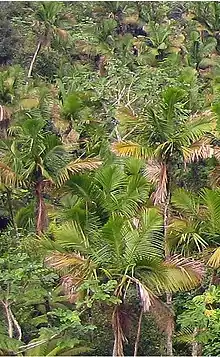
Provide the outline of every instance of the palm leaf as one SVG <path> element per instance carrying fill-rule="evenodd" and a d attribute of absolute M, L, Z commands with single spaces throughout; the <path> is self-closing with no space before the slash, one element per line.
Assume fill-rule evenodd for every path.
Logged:
<path fill-rule="evenodd" d="M 214 191 L 210 189 L 204 189 L 202 192 L 201 196 L 203 200 L 203 203 L 206 208 L 206 220 L 210 219 L 209 220 L 208 230 L 212 232 L 220 232 L 220 223 L 219 225 L 220 219 L 220 191 L 219 189 Z"/>
<path fill-rule="evenodd" d="M 20 182 L 19 176 L 13 171 L 10 167 L 3 163 L 0 163 L 0 183 L 4 184 L 5 185 L 10 187 L 10 186 L 14 187 L 18 185 Z"/>
<path fill-rule="evenodd" d="M 129 156 L 141 159 L 147 159 L 152 156 L 153 152 L 151 151 L 153 150 L 148 147 L 144 147 L 136 143 L 130 142 L 117 142 L 112 145 L 112 150 L 116 155 L 121 156 Z"/>
<path fill-rule="evenodd" d="M 171 291 L 175 290 L 188 290 L 193 288 L 198 285 L 201 281 L 204 275 L 204 267 L 200 261 L 196 261 L 189 258 L 185 258 L 178 255 L 174 255 L 169 258 L 164 262 L 164 266 L 167 268 L 165 286 L 167 283 L 168 291 L 171 287 Z"/>
<path fill-rule="evenodd" d="M 142 212 L 139 225 L 139 231 L 136 228 L 125 231 L 124 235 L 125 247 L 125 251 L 124 255 L 127 261 L 127 262 L 131 263 L 133 260 L 137 265 L 139 261 L 145 259 L 150 259 L 161 258 L 163 249 L 162 242 L 162 217 L 156 208 L 148 208 Z"/>
<path fill-rule="evenodd" d="M 198 141 L 194 142 L 189 148 L 185 148 L 183 152 L 185 162 L 191 162 L 198 161 L 202 159 L 207 159 L 212 157 L 214 153 L 214 149 L 211 144 L 209 139 L 207 138 L 203 138 Z"/>
<path fill-rule="evenodd" d="M 145 173 L 146 177 L 152 182 L 156 184 L 156 188 L 154 193 L 152 195 L 153 200 L 155 205 L 165 202 L 167 195 L 167 169 L 165 164 L 157 162 L 158 161 L 149 160 L 146 166 Z"/>
<path fill-rule="evenodd" d="M 71 248 L 77 251 L 80 251 L 81 253 L 85 251 L 87 246 L 87 241 L 85 236 L 80 226 L 77 222 L 73 222 L 66 223 L 62 225 L 58 228 L 56 230 L 54 233 L 54 237 L 55 241 L 56 242 L 62 246 L 60 247 L 66 247 L 67 249 Z"/>
<path fill-rule="evenodd" d="M 112 319 L 112 324 L 114 336 L 114 343 L 113 352 L 113 356 L 124 356 L 123 346 L 123 342 L 126 341 L 126 338 L 123 331 L 121 318 L 120 313 L 120 306 L 116 306 L 113 312 Z"/>
<path fill-rule="evenodd" d="M 215 269 L 218 269 L 220 266 L 220 247 L 218 247 L 211 256 L 208 261 L 208 265 Z"/>
<path fill-rule="evenodd" d="M 177 134 L 178 140 L 182 147 L 187 147 L 193 145 L 191 144 L 200 140 L 204 137 L 204 135 L 213 130 L 214 125 L 214 121 L 212 112 L 210 111 L 206 111 L 206 112 L 192 116 L 189 120 L 185 122 L 184 129 Z"/>
<path fill-rule="evenodd" d="M 183 213 L 186 214 L 190 214 L 193 216 L 197 216 L 199 213 L 199 199 L 196 194 L 193 193 L 182 188 L 177 188 L 174 192 L 172 196 L 172 205 Z"/>
<path fill-rule="evenodd" d="M 78 160 L 73 161 L 68 164 L 58 172 L 57 181 L 58 185 L 61 185 L 70 178 L 71 174 L 75 174 L 81 172 L 87 171 L 88 170 L 92 170 L 96 169 L 102 165 L 102 163 L 100 160 L 96 159 L 86 159 L 82 160 L 78 159 Z"/>

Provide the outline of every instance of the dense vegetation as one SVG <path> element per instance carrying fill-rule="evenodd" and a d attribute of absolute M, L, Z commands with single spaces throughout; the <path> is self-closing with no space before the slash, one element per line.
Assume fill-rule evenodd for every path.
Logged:
<path fill-rule="evenodd" d="M 0 304 L 0 355 L 37 356 L 114 355 L 220 355 L 220 288 L 219 284 L 220 250 L 220 2 L 120 2 L 103 1 L 96 2 L 1 2 L 0 17 Z"/>

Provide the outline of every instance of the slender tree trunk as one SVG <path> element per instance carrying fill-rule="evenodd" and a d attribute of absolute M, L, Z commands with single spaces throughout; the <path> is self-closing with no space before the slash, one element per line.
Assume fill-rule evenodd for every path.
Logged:
<path fill-rule="evenodd" d="M 14 218 L 14 214 L 12 204 L 11 194 L 11 190 L 6 187 L 7 202 L 9 215 L 13 226 L 17 234 L 17 228 Z"/>
<path fill-rule="evenodd" d="M 36 48 L 35 52 L 32 58 L 28 72 L 28 76 L 26 77 L 30 78 L 32 74 L 33 67 L 37 56 L 41 48 L 41 41 L 39 41 Z"/>
<path fill-rule="evenodd" d="M 143 315 L 143 308 L 141 308 L 141 309 L 138 322 L 138 326 L 136 338 L 134 348 L 134 357 L 138 356 L 137 355 L 138 350 L 138 346 L 140 338 L 141 332 L 141 327 Z"/>
<path fill-rule="evenodd" d="M 198 328 L 194 328 L 193 337 L 194 337 L 194 341 L 192 343 L 192 355 L 193 357 L 197 357 L 202 355 L 202 348 L 201 344 L 198 343 L 195 339 L 195 338 L 198 333 Z"/>
<path fill-rule="evenodd" d="M 170 256 L 170 253 L 167 240 L 167 229 L 169 221 L 169 209 L 171 197 L 171 183 L 170 166 L 168 162 L 167 164 L 167 195 L 164 208 L 164 226 L 165 256 L 167 260 Z M 173 356 L 173 342 L 172 344 L 173 331 L 174 321 L 170 322 L 168 327 L 167 325 L 167 335 L 166 346 L 167 356 Z M 172 293 L 166 293 L 166 302 L 171 311 L 172 309 Z"/>
<path fill-rule="evenodd" d="M 9 309 L 9 313 L 11 317 L 12 322 L 18 333 L 18 340 L 21 340 L 22 336 L 22 331 L 20 326 L 18 322 L 13 314 L 11 309 L 9 305 L 8 311 Z"/>
<path fill-rule="evenodd" d="M 166 333 L 167 334 L 166 339 L 166 346 L 167 356 L 173 356 L 173 342 L 172 344 L 173 330 L 174 322 L 172 318 L 170 318 L 170 320 L 167 326 Z M 172 311 L 172 294 L 170 293 L 166 293 L 166 301 L 168 306 Z"/>
<path fill-rule="evenodd" d="M 9 307 L 9 303 L 6 301 L 1 300 L 1 302 L 4 308 L 7 321 L 8 329 L 8 334 L 11 339 L 13 336 L 13 323 L 12 321 L 10 312 Z"/>
<path fill-rule="evenodd" d="M 123 343 L 125 339 L 123 331 L 121 325 L 119 310 L 119 308 L 118 306 L 114 308 L 114 309 L 112 317 L 112 325 L 114 336 L 114 343 L 112 356 L 114 357 L 118 356 L 123 357 L 124 355 L 123 347 Z"/>
<path fill-rule="evenodd" d="M 210 287 L 212 285 L 219 285 L 220 279 L 219 281 L 218 273 L 217 269 L 213 269 L 212 276 L 211 274 L 210 285 L 209 283 Z"/>
<path fill-rule="evenodd" d="M 43 196 L 43 191 L 44 183 L 42 179 L 39 179 L 36 184 L 35 189 L 36 198 L 37 202 L 36 213 L 36 232 L 38 235 L 42 234 L 47 226 L 47 215 L 46 208 Z"/>

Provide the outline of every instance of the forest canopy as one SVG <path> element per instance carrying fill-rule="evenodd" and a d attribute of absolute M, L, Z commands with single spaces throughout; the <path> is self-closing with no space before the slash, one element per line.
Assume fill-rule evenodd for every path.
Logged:
<path fill-rule="evenodd" d="M 1 1 L 0 6 L 0 356 L 149 356 L 168 355 L 216 356 L 220 354 L 220 144 L 220 3 L 212 1 L 197 2 L 105 1 L 69 2 L 53 1 Z"/>

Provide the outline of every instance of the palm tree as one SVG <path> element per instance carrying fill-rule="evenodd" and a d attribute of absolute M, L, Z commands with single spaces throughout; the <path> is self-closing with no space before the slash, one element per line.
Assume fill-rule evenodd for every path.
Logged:
<path fill-rule="evenodd" d="M 43 46 L 49 46 L 53 37 L 57 36 L 65 40 L 67 37 L 67 32 L 59 27 L 62 21 L 61 14 L 62 9 L 63 5 L 62 2 L 49 1 L 51 2 L 42 2 L 40 3 L 35 15 L 36 19 L 35 24 L 36 31 L 39 36 L 38 43 L 30 64 L 27 77 L 30 78 L 32 74 L 33 67 L 39 52 Z"/>
<path fill-rule="evenodd" d="M 171 220 L 168 230 L 170 251 L 171 250 L 176 253 L 179 252 L 187 256 L 197 253 L 202 254 L 208 266 L 211 266 L 214 270 L 212 278 L 212 283 L 214 283 L 215 275 L 215 269 L 218 269 L 220 265 L 219 244 L 220 227 L 219 223 L 220 211 L 220 189 L 211 190 L 206 188 L 201 191 L 199 195 L 193 193 L 182 189 L 178 189 L 174 191 L 172 199 L 173 214 Z"/>
<path fill-rule="evenodd" d="M 169 87 L 163 94 L 161 103 L 154 108 L 150 106 L 141 118 L 135 120 L 131 120 L 128 126 L 133 124 L 133 129 L 127 132 L 136 137 L 140 144 L 129 141 L 125 141 L 117 142 L 112 145 L 112 149 L 117 155 L 124 156 L 131 156 L 147 160 L 146 169 L 146 175 L 156 186 L 155 191 L 152 196 L 153 201 L 155 205 L 162 205 L 163 211 L 163 224 L 165 244 L 165 254 L 167 258 L 171 257 L 167 242 L 167 230 L 169 219 L 169 209 L 171 194 L 172 181 L 174 177 L 174 165 L 176 161 L 181 164 L 201 158 L 206 158 L 212 156 L 213 152 L 208 139 L 205 139 L 205 135 L 211 131 L 213 127 L 211 113 L 207 111 L 203 113 L 190 116 L 185 109 L 185 105 L 187 98 L 185 91 L 179 88 Z M 172 335 L 167 337 L 167 351 L 168 355 L 172 355 Z M 171 296 L 167 295 L 167 303 L 171 304 Z"/>
<path fill-rule="evenodd" d="M 94 169 L 101 165 L 101 161 L 96 159 L 86 159 L 82 160 L 78 159 L 74 160 L 70 153 L 66 151 L 59 138 L 54 134 L 45 129 L 45 122 L 43 119 L 29 118 L 25 120 L 23 120 L 15 126 L 10 128 L 12 136 L 7 139 L 0 142 L 1 160 L 0 167 L 1 165 L 1 182 L 12 187 L 16 185 L 20 186 L 25 185 L 31 186 L 34 190 L 34 194 L 36 199 L 36 231 L 38 235 L 43 232 L 47 225 L 47 219 L 46 208 L 44 200 L 44 191 L 52 185 L 61 186 L 66 180 L 70 178 L 71 174 L 85 170 Z"/>
<path fill-rule="evenodd" d="M 71 210 L 73 222 L 71 219 L 57 228 L 53 228 L 54 243 L 42 238 L 42 243 L 52 250 L 46 261 L 51 266 L 67 276 L 68 280 L 67 288 L 70 299 L 74 299 L 71 295 L 77 293 L 77 288 L 87 279 L 111 279 L 117 281 L 117 287 L 114 295 L 122 300 L 122 305 L 113 308 L 113 329 L 115 337 L 114 355 L 122 355 L 124 334 L 122 323 L 120 319 L 120 309 L 125 301 L 128 286 L 133 284 L 138 288 L 142 307 L 139 322 L 140 326 L 143 312 L 150 309 L 155 312 L 154 307 L 159 304 L 170 318 L 171 314 L 170 310 L 156 297 L 166 291 L 173 291 L 190 288 L 198 283 L 201 277 L 201 264 L 176 256 L 164 261 L 162 217 L 156 208 L 141 208 L 146 198 L 138 196 L 142 193 L 136 190 L 137 175 L 131 176 L 129 186 L 128 186 L 129 179 L 122 172 L 120 175 L 120 169 L 113 165 L 102 169 L 95 174 L 95 183 L 98 189 L 94 190 L 94 183 L 89 187 L 89 196 L 76 179 L 77 176 L 70 181 L 69 192 L 81 194 L 87 203 L 87 211 L 86 218 L 89 222 L 80 222 L 79 216 Z M 144 192 L 148 186 L 143 182 L 139 188 Z M 93 211 L 95 203 L 92 198 L 96 196 L 97 208 Z M 103 215 L 98 214 L 98 207 Z M 127 189 L 130 185 L 134 190 Z M 169 328 L 173 328 L 170 323 Z M 137 338 L 136 349 L 138 343 Z"/>

